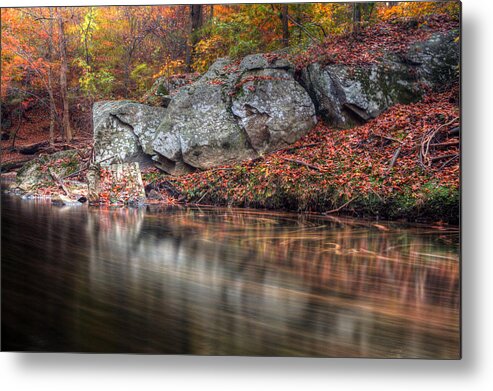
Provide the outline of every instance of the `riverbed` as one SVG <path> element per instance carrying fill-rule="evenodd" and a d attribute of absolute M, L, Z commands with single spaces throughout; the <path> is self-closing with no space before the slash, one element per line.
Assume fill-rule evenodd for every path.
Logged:
<path fill-rule="evenodd" d="M 256 210 L 146 206 L 141 208 L 105 208 L 56 206 L 45 200 L 23 200 L 19 197 L 2 194 L 2 350 L 29 351 L 278 356 L 422 358 L 458 359 L 460 355 L 460 288 L 459 229 L 451 226 L 410 225 Z"/>

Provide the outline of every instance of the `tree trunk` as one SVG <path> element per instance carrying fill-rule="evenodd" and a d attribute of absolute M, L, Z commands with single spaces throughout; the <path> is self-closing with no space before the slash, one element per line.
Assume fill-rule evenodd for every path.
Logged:
<path fill-rule="evenodd" d="M 49 143 L 51 147 L 53 147 L 55 138 L 54 134 L 55 118 L 55 113 L 56 111 L 54 98 L 53 94 L 52 79 L 52 73 L 51 64 L 48 71 L 48 83 L 49 89 L 50 111 L 50 117 L 49 138 Z"/>
<path fill-rule="evenodd" d="M 283 47 L 288 47 L 289 45 L 289 26 L 288 22 L 289 14 L 288 4 L 283 4 L 281 7 L 281 11 L 282 31 L 283 31 L 282 44 Z"/>
<path fill-rule="evenodd" d="M 190 19 L 191 25 L 189 43 L 187 46 L 186 57 L 186 63 L 187 71 L 190 72 L 192 71 L 192 66 L 195 48 L 196 45 L 199 40 L 198 34 L 198 30 L 202 27 L 203 19 L 203 5 L 197 4 L 193 4 L 189 6 L 190 8 Z"/>
<path fill-rule="evenodd" d="M 362 4 L 360 3 L 353 3 L 353 34 L 357 35 L 358 34 L 360 33 L 361 15 L 361 8 Z"/>
<path fill-rule="evenodd" d="M 54 134 L 55 118 L 56 109 L 53 91 L 53 74 L 51 62 L 53 61 L 54 51 L 54 44 L 53 39 L 54 35 L 54 31 L 53 24 L 54 26 L 53 18 L 54 20 L 53 12 L 53 8 L 49 8 L 50 21 L 49 22 L 49 30 L 50 34 L 49 41 L 49 60 L 50 64 L 48 70 L 48 90 L 50 105 L 50 117 L 49 140 L 50 146 L 53 147 L 55 138 Z"/>
<path fill-rule="evenodd" d="M 68 64 L 66 50 L 66 38 L 64 30 L 64 23 L 63 18 L 59 9 L 58 14 L 59 42 L 60 58 L 60 94 L 62 102 L 62 106 L 63 110 L 62 115 L 62 124 L 64 133 L 64 137 L 66 142 L 70 142 L 72 139 L 72 130 L 70 124 L 69 108 L 68 95 L 67 76 L 68 70 Z"/>

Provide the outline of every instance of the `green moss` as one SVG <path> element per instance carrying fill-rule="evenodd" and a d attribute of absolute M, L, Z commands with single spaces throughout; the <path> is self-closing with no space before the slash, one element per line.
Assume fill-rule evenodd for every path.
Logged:
<path fill-rule="evenodd" d="M 228 184 L 225 188 L 215 181 L 208 182 L 206 187 L 194 188 L 185 193 L 187 200 L 193 202 L 199 199 L 204 203 L 242 207 L 303 211 L 324 212 L 335 209 L 349 201 L 349 197 L 340 195 L 340 191 L 337 187 L 331 186 L 324 188 L 317 187 L 317 182 L 310 185 L 296 183 L 292 184 L 276 179 L 267 185 L 261 182 L 258 173 L 239 173 L 233 184 Z M 348 207 L 340 212 L 362 217 L 388 219 L 404 219 L 408 221 L 442 221 L 454 224 L 459 223 L 459 190 L 430 185 L 424 188 L 422 192 L 415 194 L 408 190 L 390 197 L 385 198 L 375 193 L 353 195 L 353 200 Z M 238 193 L 237 185 L 241 187 L 243 193 Z"/>
<path fill-rule="evenodd" d="M 164 95 L 169 95 L 169 91 L 168 90 L 164 85 L 165 84 L 160 84 L 157 89 L 156 91 L 157 95 L 166 96 Z"/>

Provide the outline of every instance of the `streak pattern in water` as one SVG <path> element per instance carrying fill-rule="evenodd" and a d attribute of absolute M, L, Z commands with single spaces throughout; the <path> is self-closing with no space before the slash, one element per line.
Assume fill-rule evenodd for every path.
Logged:
<path fill-rule="evenodd" d="M 459 358 L 459 291 L 458 230 L 388 224 L 291 214 L 227 209 L 114 209 L 60 208 L 41 202 L 28 202 L 7 196 L 2 198 L 2 349 L 7 350 L 169 353 L 181 354 L 318 356 Z"/>

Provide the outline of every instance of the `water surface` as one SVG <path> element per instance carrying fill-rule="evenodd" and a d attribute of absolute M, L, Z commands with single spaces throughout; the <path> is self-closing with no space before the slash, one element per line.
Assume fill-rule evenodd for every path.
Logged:
<path fill-rule="evenodd" d="M 85 207 L 56 207 L 45 201 L 27 201 L 11 196 L 2 196 L 2 350 L 25 351 L 122 352 L 221 355 L 268 355 L 297 356 L 459 358 L 459 234 L 456 228 L 411 227 L 402 225 L 245 210 L 181 208 L 102 209 Z"/>

